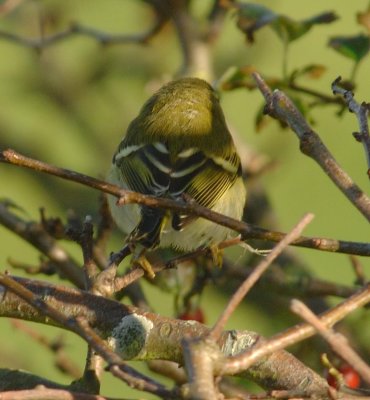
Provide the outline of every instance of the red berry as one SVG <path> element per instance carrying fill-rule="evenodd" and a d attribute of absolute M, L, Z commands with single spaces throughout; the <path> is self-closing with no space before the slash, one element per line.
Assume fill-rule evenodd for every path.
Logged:
<path fill-rule="evenodd" d="M 190 309 L 190 310 L 185 311 L 178 316 L 179 319 L 184 320 L 194 320 L 204 324 L 205 320 L 205 317 L 203 312 L 201 308 L 199 307 L 193 310 Z"/>
<path fill-rule="evenodd" d="M 350 366 L 346 364 L 341 365 L 343 366 L 338 367 L 338 371 L 342 374 L 343 378 L 343 383 L 348 387 L 352 389 L 357 389 L 360 385 L 360 378 L 358 373 Z M 326 379 L 329 385 L 337 389 L 339 388 L 339 384 L 337 378 L 331 374 L 328 374 Z"/>
<path fill-rule="evenodd" d="M 349 387 L 350 388 L 355 389 L 359 387 L 360 385 L 360 379 L 359 375 L 351 366 L 347 365 L 342 365 L 338 370 L 342 373 L 345 385 Z"/>

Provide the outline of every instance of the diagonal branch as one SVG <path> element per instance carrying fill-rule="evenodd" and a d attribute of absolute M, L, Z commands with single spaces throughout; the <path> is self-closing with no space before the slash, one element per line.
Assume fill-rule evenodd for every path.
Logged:
<path fill-rule="evenodd" d="M 340 333 L 333 330 L 325 325 L 306 305 L 297 299 L 293 299 L 291 303 L 291 310 L 314 327 L 329 344 L 336 353 L 350 365 L 357 370 L 364 380 L 370 385 L 370 368 L 362 358 L 350 347 L 346 338 Z"/>
<path fill-rule="evenodd" d="M 313 218 L 313 214 L 307 214 L 293 229 L 290 233 L 288 233 L 282 241 L 278 243 L 274 249 L 258 264 L 254 270 L 244 281 L 233 295 L 225 309 L 210 332 L 209 337 L 214 340 L 218 339 L 228 320 L 233 312 L 256 282 L 272 263 L 290 243 L 300 235 L 302 231 Z"/>
<path fill-rule="evenodd" d="M 268 354 L 272 354 L 278 350 L 290 346 L 315 334 L 315 328 L 309 323 L 300 324 L 288 329 L 284 332 L 278 334 L 268 340 L 256 345 L 253 349 L 230 358 L 224 365 L 222 373 L 235 374 L 248 368 L 258 360 L 260 360 Z M 352 296 L 328 311 L 320 315 L 320 321 L 330 328 L 332 326 L 353 311 L 364 306 L 370 302 L 370 283 Z"/>
<path fill-rule="evenodd" d="M 358 186 L 344 170 L 339 165 L 320 138 L 318 134 L 312 130 L 300 112 L 290 99 L 282 92 L 278 90 L 272 91 L 267 85 L 258 73 L 254 73 L 253 75 L 259 89 L 265 98 L 266 101 L 265 112 L 271 116 L 284 122 L 295 132 L 300 142 L 300 148 L 303 153 L 315 160 L 334 183 L 367 220 L 370 221 L 370 199 Z"/>
<path fill-rule="evenodd" d="M 60 310 L 54 307 L 42 298 L 36 295 L 30 290 L 9 276 L 0 273 L 0 283 L 36 309 L 42 314 L 48 318 L 52 318 L 55 322 L 80 336 L 99 354 L 108 362 L 114 374 L 132 386 L 148 392 L 157 394 L 160 396 L 165 396 L 169 399 L 175 398 L 174 393 L 166 389 L 162 384 L 158 383 L 133 369 L 125 364 L 120 356 L 111 349 L 90 326 L 89 322 L 82 316 L 77 316 L 73 318 L 67 316 Z"/>
<path fill-rule="evenodd" d="M 360 132 L 353 133 L 356 140 L 363 144 L 365 155 L 367 161 L 368 167 L 367 173 L 370 179 L 370 137 L 368 121 L 368 117 L 370 109 L 370 103 L 363 102 L 360 104 L 355 100 L 352 92 L 343 88 L 339 86 L 341 79 L 339 76 L 332 84 L 332 89 L 334 94 L 341 94 L 348 107 L 349 111 L 355 113 L 359 124 Z"/>

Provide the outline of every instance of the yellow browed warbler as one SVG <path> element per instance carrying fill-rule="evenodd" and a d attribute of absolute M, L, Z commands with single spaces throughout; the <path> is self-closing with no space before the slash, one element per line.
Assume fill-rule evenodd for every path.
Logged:
<path fill-rule="evenodd" d="M 241 163 L 228 128 L 216 93 L 208 83 L 198 78 L 184 78 L 167 83 L 153 95 L 144 105 L 139 114 L 131 123 L 113 158 L 112 166 L 108 177 L 109 181 L 126 189 L 150 195 L 182 201 L 191 198 L 203 206 L 236 219 L 241 219 L 246 196 L 246 192 L 241 173 Z M 162 209 L 133 204 L 117 207 L 115 197 L 109 196 L 109 202 L 113 217 L 118 226 L 128 235 L 127 242 L 135 246 L 139 244 L 148 249 L 159 247 L 170 247 L 181 250 L 188 251 L 201 247 L 211 247 L 232 236 L 232 230 L 207 220 Z"/>

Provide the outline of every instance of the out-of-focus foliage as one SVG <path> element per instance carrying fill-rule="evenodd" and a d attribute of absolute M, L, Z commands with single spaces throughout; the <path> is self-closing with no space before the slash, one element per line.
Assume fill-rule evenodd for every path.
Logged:
<path fill-rule="evenodd" d="M 321 24 L 327 24 L 333 22 L 338 18 L 334 12 L 325 12 L 299 21 L 295 20 L 288 16 L 276 13 L 270 9 L 259 4 L 236 2 L 232 4 L 237 10 L 238 19 L 237 22 L 238 27 L 245 33 L 249 42 L 254 42 L 254 32 L 267 25 L 271 27 L 281 40 L 288 43 L 296 40 L 307 33 L 314 25 Z"/>
<path fill-rule="evenodd" d="M 329 42 L 330 46 L 341 54 L 357 62 L 358 62 L 362 59 L 368 54 L 370 45 L 370 39 L 368 35 L 360 34 L 352 37 L 346 36 L 339 36 L 332 38 Z"/>

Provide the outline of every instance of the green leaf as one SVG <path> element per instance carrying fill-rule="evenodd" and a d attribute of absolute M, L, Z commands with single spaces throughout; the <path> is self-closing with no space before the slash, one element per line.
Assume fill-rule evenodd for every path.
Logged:
<path fill-rule="evenodd" d="M 309 18 L 301 21 L 297 21 L 292 19 L 288 16 L 282 15 L 275 19 L 271 25 L 272 28 L 283 41 L 291 42 L 298 39 L 310 30 L 314 25 L 326 23 L 330 23 L 336 20 L 337 16 L 332 12 L 327 12 Z"/>
<path fill-rule="evenodd" d="M 237 11 L 237 24 L 238 28 L 242 30 L 246 35 L 249 42 L 254 43 L 254 34 L 257 30 L 270 23 L 279 16 L 269 9 L 263 6 L 258 4 L 248 3 L 236 3 Z"/>
<path fill-rule="evenodd" d="M 362 34 L 354 36 L 338 36 L 331 38 L 328 44 L 335 50 L 346 57 L 350 58 L 356 62 L 359 62 L 362 58 L 366 56 L 369 51 L 370 47 L 370 40 L 369 36 Z"/>
<path fill-rule="evenodd" d="M 313 27 L 314 25 L 334 22 L 338 17 L 332 12 L 327 12 L 319 14 L 301 21 L 297 21 L 285 15 L 277 14 L 271 10 L 259 4 L 234 2 L 234 6 L 237 11 L 237 25 L 246 35 L 249 42 L 254 43 L 254 33 L 259 29 L 269 24 L 271 27 L 283 41 L 288 42 L 294 41 L 303 35 Z"/>

